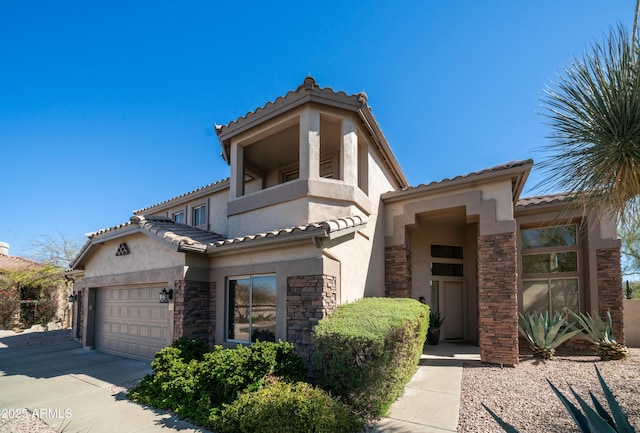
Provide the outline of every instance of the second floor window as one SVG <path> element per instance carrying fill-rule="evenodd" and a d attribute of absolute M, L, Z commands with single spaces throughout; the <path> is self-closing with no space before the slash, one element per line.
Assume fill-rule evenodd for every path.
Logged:
<path fill-rule="evenodd" d="M 205 225 L 206 223 L 206 207 L 203 205 L 193 209 L 193 224 L 194 226 L 198 226 Z"/>
<path fill-rule="evenodd" d="M 185 215 L 184 211 L 182 211 L 173 214 L 173 218 L 174 222 L 184 224 L 185 222 Z"/>

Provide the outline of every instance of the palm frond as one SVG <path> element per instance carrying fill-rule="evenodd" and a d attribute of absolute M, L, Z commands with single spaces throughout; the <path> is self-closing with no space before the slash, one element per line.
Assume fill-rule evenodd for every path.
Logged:
<path fill-rule="evenodd" d="M 577 205 L 586 206 L 600 203 L 622 217 L 625 209 L 637 207 L 636 197 L 640 196 L 640 70 L 637 58 L 637 50 L 623 25 L 609 31 L 604 43 L 595 42 L 582 58 L 575 58 L 559 77 L 559 82 L 546 88 L 542 103 L 545 110 L 544 115 L 551 130 L 551 142 L 539 149 L 547 155 L 538 166 L 542 169 L 543 176 L 539 185 L 551 190 L 569 192 Z"/>

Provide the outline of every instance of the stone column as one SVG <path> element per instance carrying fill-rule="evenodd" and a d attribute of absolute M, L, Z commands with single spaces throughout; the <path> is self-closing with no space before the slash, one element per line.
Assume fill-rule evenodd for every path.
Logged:
<path fill-rule="evenodd" d="M 287 341 L 295 345 L 298 353 L 304 361 L 307 367 L 311 367 L 313 354 L 312 335 L 313 329 L 318 322 L 337 308 L 337 290 L 336 277 L 327 275 L 309 275 L 301 276 L 287 277 Z"/>
<path fill-rule="evenodd" d="M 213 283 L 187 280 L 179 280 L 175 282 L 173 299 L 174 307 L 174 329 L 173 336 L 174 340 L 181 337 L 187 337 L 198 338 L 209 343 L 210 311 L 210 290 Z"/>
<path fill-rule="evenodd" d="M 517 267 L 517 250 L 515 233 L 502 233 L 500 234 L 482 235 L 478 236 L 478 267 L 477 271 L 478 287 L 479 342 L 482 362 L 495 364 L 514 365 L 518 363 L 519 350 L 518 345 L 518 334 Z"/>
<path fill-rule="evenodd" d="M 411 265 L 411 251 L 407 245 L 402 244 L 388 247 L 385 248 L 385 297 L 411 297 L 411 286 L 412 282 Z"/>
<path fill-rule="evenodd" d="M 612 328 L 614 337 L 618 343 L 625 344 L 624 332 L 623 301 L 621 266 L 620 262 L 621 254 L 619 246 L 612 248 L 605 248 L 596 250 L 598 293 L 598 310 L 602 318 L 606 319 L 606 312 L 610 311 L 612 318 Z"/>

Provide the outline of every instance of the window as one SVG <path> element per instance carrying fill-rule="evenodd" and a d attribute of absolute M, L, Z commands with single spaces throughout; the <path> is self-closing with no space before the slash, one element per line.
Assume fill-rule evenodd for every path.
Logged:
<path fill-rule="evenodd" d="M 577 271 L 577 252 L 564 252 L 537 254 L 523 255 L 522 259 L 523 265 L 523 273 L 527 274 L 532 273 L 545 273 L 568 272 Z"/>
<path fill-rule="evenodd" d="M 184 211 L 180 211 L 173 214 L 173 220 L 174 222 L 184 224 L 185 222 L 185 215 Z"/>
<path fill-rule="evenodd" d="M 431 275 L 436 276 L 464 277 L 463 252 L 463 247 L 457 246 L 438 245 L 434 244 L 431 247 L 431 255 L 432 259 L 439 259 L 436 261 L 431 261 Z"/>
<path fill-rule="evenodd" d="M 206 223 L 206 207 L 203 205 L 193 209 L 193 226 L 198 226 L 205 225 Z"/>
<path fill-rule="evenodd" d="M 567 225 L 569 226 L 564 226 L 522 230 L 521 234 L 522 240 L 522 249 L 542 248 L 547 247 L 569 246 L 576 245 L 576 225 Z"/>
<path fill-rule="evenodd" d="M 319 169 L 319 173 L 320 177 L 325 178 L 333 178 L 333 159 L 327 159 L 320 162 Z M 285 172 L 282 175 L 282 183 L 284 183 L 298 179 L 300 176 L 299 170 L 298 168 Z"/>
<path fill-rule="evenodd" d="M 431 256 L 435 258 L 463 259 L 463 248 L 458 246 L 431 245 Z"/>
<path fill-rule="evenodd" d="M 333 163 L 332 159 L 326 159 L 328 160 L 321 161 L 319 167 L 319 173 L 320 177 L 325 178 L 333 178 Z"/>
<path fill-rule="evenodd" d="M 558 313 L 564 313 L 568 310 L 577 312 L 579 309 L 578 278 L 569 278 L 567 279 L 558 279 L 530 280 L 524 281 L 523 301 L 524 309 L 527 314 L 538 313 L 543 313 L 549 310 L 551 315 Z"/>
<path fill-rule="evenodd" d="M 275 341 L 276 309 L 276 275 L 259 275 L 228 278 L 227 287 L 227 340 L 238 342 Z"/>
<path fill-rule="evenodd" d="M 551 314 L 566 312 L 568 310 L 579 311 L 579 288 L 577 230 L 576 224 L 552 227 L 521 230 L 522 254 L 523 291 L 523 309 L 525 314 L 540 313 L 547 311 Z"/>
<path fill-rule="evenodd" d="M 439 312 L 439 282 L 437 281 L 432 280 L 430 283 L 430 303 L 430 310 L 434 312 Z"/>
<path fill-rule="evenodd" d="M 284 173 L 282 176 L 282 181 L 283 183 L 298 179 L 299 177 L 299 170 L 297 169 Z"/>
<path fill-rule="evenodd" d="M 431 266 L 431 272 L 432 276 L 447 276 L 464 277 L 463 264 L 459 263 L 445 263 L 433 262 Z"/>

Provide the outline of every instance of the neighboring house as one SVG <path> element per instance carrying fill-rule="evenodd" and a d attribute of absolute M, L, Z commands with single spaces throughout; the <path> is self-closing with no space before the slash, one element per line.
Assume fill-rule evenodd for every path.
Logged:
<path fill-rule="evenodd" d="M 5 327 L 17 328 L 28 327 L 39 322 L 38 313 L 37 308 L 42 290 L 39 284 L 32 284 L 24 283 L 20 288 L 15 306 L 10 308 L 14 312 L 11 314 L 5 310 L 5 306 L 9 307 L 13 302 L 8 303 L 1 308 L 3 315 L 0 322 L 4 322 Z M 0 278 L 9 271 L 26 271 L 36 269 L 43 269 L 44 265 L 40 263 L 20 257 L 9 255 L 9 244 L 5 242 L 0 242 Z M 66 287 L 62 283 L 53 288 L 53 296 L 55 299 L 51 306 L 56 310 L 50 310 L 54 317 L 52 321 L 55 326 L 62 326 L 68 328 L 71 324 L 70 314 L 71 312 L 68 305 Z M 51 303 L 52 299 L 48 299 L 46 303 Z M 8 299 L 0 299 L 0 301 L 8 301 Z M 4 317 L 6 312 L 7 317 Z"/>
<path fill-rule="evenodd" d="M 512 365 L 518 363 L 518 311 L 575 309 L 580 311 L 611 310 L 617 336 L 623 340 L 620 250 L 613 221 L 594 219 L 594 212 L 565 211 L 567 200 L 562 195 L 523 199 L 519 197 L 534 162 L 529 159 L 411 188 L 371 112 L 364 93 L 352 95 L 321 87 L 309 76 L 298 88 L 226 125 L 216 127 L 223 158 L 229 163 L 231 177 L 135 212 L 128 223 L 92 233 L 69 269 L 78 298 L 75 334 L 88 347 L 135 358 L 150 359 L 156 351 L 182 336 L 199 337 L 213 343 L 232 346 L 264 339 L 291 341 L 308 362 L 312 349 L 311 335 L 314 325 L 341 304 L 365 297 L 423 297 L 446 317 L 441 338 L 479 343 L 482 361 Z M 159 302 L 164 292 L 168 302 Z"/>

